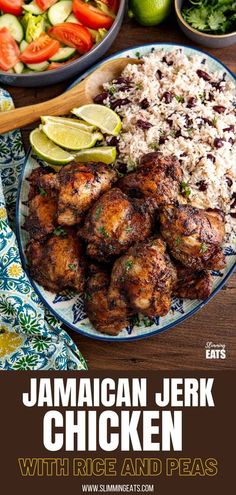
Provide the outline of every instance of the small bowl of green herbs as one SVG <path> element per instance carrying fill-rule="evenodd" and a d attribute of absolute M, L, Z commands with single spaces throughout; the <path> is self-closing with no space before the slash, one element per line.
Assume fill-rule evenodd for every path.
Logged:
<path fill-rule="evenodd" d="M 220 48 L 231 45 L 236 42 L 236 0 L 175 0 L 175 10 L 178 22 L 185 35 L 189 37 L 192 40 L 207 47 Z"/>

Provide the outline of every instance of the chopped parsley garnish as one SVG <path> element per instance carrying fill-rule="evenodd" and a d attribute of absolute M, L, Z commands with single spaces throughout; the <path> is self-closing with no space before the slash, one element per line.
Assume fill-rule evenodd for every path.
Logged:
<path fill-rule="evenodd" d="M 212 123 L 214 126 L 215 128 L 217 125 L 218 120 L 215 116 L 212 121 Z"/>
<path fill-rule="evenodd" d="M 47 196 L 47 192 L 42 188 L 40 186 L 39 190 L 39 194 L 43 197 Z"/>
<path fill-rule="evenodd" d="M 54 235 L 59 236 L 66 236 L 67 234 L 66 230 L 65 230 L 61 227 L 57 227 L 53 232 Z"/>
<path fill-rule="evenodd" d="M 176 246 L 179 246 L 182 242 L 182 241 L 181 237 L 177 236 L 179 237 L 176 237 L 174 243 L 175 241 Z"/>
<path fill-rule="evenodd" d="M 189 197 L 191 193 L 191 189 L 186 182 L 182 181 L 184 182 L 181 182 L 180 186 L 180 190 L 181 194 L 187 198 L 189 198 Z"/>
<path fill-rule="evenodd" d="M 127 272 L 131 270 L 133 266 L 133 261 L 131 260 L 127 260 L 125 263 L 125 268 Z"/>
<path fill-rule="evenodd" d="M 107 237 L 108 239 L 109 235 L 105 228 L 103 227 L 105 226 L 102 226 L 98 228 L 98 232 L 102 234 L 106 239 Z"/>
<path fill-rule="evenodd" d="M 151 143 L 150 143 L 149 147 L 154 150 L 157 150 L 159 146 L 159 144 L 155 142 Z"/>
<path fill-rule="evenodd" d="M 68 264 L 69 269 L 73 271 L 76 271 L 77 267 L 77 264 Z"/>
<path fill-rule="evenodd" d="M 143 85 L 140 81 L 140 83 L 136 84 L 136 90 L 140 90 L 143 89 Z"/>
<path fill-rule="evenodd" d="M 116 90 L 117 89 L 113 86 L 111 86 L 108 91 L 111 96 L 113 96 L 115 94 Z"/>
<path fill-rule="evenodd" d="M 184 2 L 184 6 L 182 10 L 182 14 L 186 22 L 199 31 L 215 34 L 223 34 L 232 32 L 234 30 L 236 14 L 235 2 L 231 0 L 188 0 Z"/>
<path fill-rule="evenodd" d="M 174 96 L 177 101 L 178 102 L 183 103 L 184 101 L 184 97 L 182 96 L 174 95 Z"/>
<path fill-rule="evenodd" d="M 131 226 L 127 226 L 125 230 L 127 233 L 132 232 L 133 231 L 133 227 Z"/>
<path fill-rule="evenodd" d="M 203 254 L 206 252 L 207 252 L 208 248 L 208 246 L 204 243 L 202 243 L 200 247 L 200 253 Z"/>
<path fill-rule="evenodd" d="M 102 207 L 100 206 L 99 205 L 96 209 L 95 214 L 95 219 L 98 220 L 100 216 L 102 211 Z"/>
<path fill-rule="evenodd" d="M 141 52 L 136 52 L 135 55 L 138 59 L 141 59 L 142 57 L 140 53 Z"/>

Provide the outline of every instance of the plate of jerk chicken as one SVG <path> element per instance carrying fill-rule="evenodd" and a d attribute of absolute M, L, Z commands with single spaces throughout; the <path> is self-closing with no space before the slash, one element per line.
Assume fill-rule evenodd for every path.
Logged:
<path fill-rule="evenodd" d="M 129 340 L 146 337 L 173 327 L 203 307 L 222 286 L 232 272 L 235 261 L 235 253 L 230 246 L 223 247 L 225 238 L 224 217 L 219 210 L 206 210 L 180 203 L 178 199 L 180 185 L 183 179 L 180 162 L 173 156 L 164 157 L 160 152 L 149 153 L 141 157 L 137 169 L 120 178 L 114 167 L 99 163 L 86 163 L 72 162 L 54 173 L 31 152 L 27 158 L 21 181 L 17 211 L 18 239 L 24 266 L 40 299 L 58 319 L 74 330 L 94 338 L 110 340 Z"/>

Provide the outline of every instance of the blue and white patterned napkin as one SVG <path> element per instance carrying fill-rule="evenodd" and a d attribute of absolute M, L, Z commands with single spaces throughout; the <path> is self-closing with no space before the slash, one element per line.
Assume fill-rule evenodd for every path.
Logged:
<path fill-rule="evenodd" d="M 18 178 L 24 162 L 25 154 L 20 131 L 17 130 L 0 136 L 0 370 L 87 370 L 86 362 L 68 334 L 62 328 L 59 322 L 41 303 L 22 267 L 20 256 L 14 231 L 14 223 Z M 0 111 L 5 111 L 13 108 L 13 103 L 9 93 L 0 88 Z"/>

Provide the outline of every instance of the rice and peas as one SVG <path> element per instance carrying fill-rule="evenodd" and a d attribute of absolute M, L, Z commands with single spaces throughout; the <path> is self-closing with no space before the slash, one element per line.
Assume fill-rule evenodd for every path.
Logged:
<path fill-rule="evenodd" d="M 162 50 L 156 50 L 144 57 L 142 65 L 128 65 L 118 80 L 104 85 L 104 91 L 97 102 L 112 107 L 122 117 L 122 130 L 117 143 L 119 151 L 118 162 L 126 165 L 128 171 L 135 169 L 141 156 L 152 151 L 158 150 L 166 156 L 172 154 L 179 158 L 183 171 L 184 178 L 181 188 L 180 202 L 189 202 L 194 206 L 201 208 L 218 208 L 225 213 L 226 227 L 226 240 L 230 242 L 236 241 L 236 145 L 235 139 L 236 125 L 236 93 L 234 84 L 223 71 L 212 73 L 203 57 L 196 55 L 187 56 L 179 48 L 167 53 Z"/>

